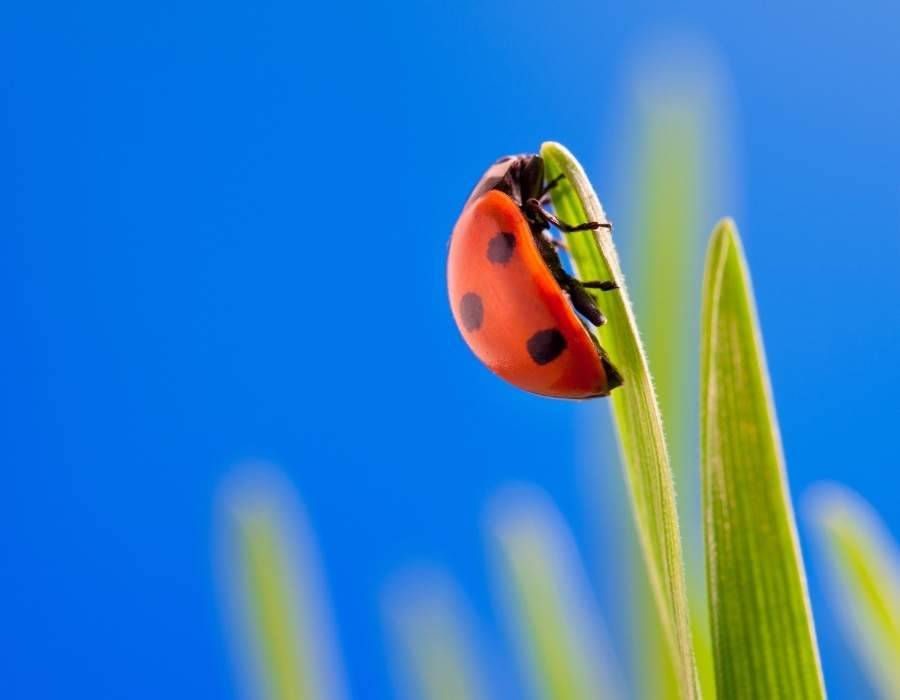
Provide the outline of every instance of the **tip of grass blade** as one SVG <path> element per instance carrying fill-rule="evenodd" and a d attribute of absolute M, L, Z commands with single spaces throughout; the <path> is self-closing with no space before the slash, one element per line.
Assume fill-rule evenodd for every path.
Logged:
<path fill-rule="evenodd" d="M 726 242 L 734 243 L 737 239 L 736 224 L 733 218 L 729 217 L 723 217 L 716 224 L 710 239 L 709 247 L 714 248 Z"/>
<path fill-rule="evenodd" d="M 560 173 L 565 173 L 567 177 L 557 185 L 552 192 L 554 207 L 575 212 L 581 210 L 585 221 L 589 220 L 605 223 L 609 221 L 602 204 L 588 181 L 586 174 L 580 164 L 566 147 L 556 142 L 546 142 L 541 145 L 540 152 L 549 171 L 554 173 L 553 177 Z M 582 232 L 585 235 L 571 234 L 567 237 L 569 241 L 593 237 L 601 250 L 602 259 L 598 261 L 612 279 L 624 289 L 624 280 L 616 251 L 612 243 L 612 232 L 604 226 L 592 232 Z"/>

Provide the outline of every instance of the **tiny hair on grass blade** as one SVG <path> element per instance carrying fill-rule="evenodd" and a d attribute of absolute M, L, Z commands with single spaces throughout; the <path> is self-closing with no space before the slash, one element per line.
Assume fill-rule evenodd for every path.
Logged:
<path fill-rule="evenodd" d="M 779 432 L 749 273 L 734 223 L 725 219 L 715 228 L 709 245 L 703 289 L 700 372 L 702 487 L 709 600 L 718 693 L 724 698 L 819 699 L 825 695 L 804 570 L 788 488 Z"/>
<path fill-rule="evenodd" d="M 597 329 L 599 340 L 624 378 L 624 385 L 611 393 L 612 412 L 619 439 L 638 533 L 647 566 L 649 578 L 676 670 L 681 698 L 697 698 L 701 696 L 691 636 L 684 566 L 672 473 L 665 441 L 661 417 L 648 367 L 611 234 L 605 227 L 593 231 L 572 232 L 565 234 L 575 272 L 581 280 L 613 280 L 620 288 L 611 292 L 594 292 L 609 323 Z M 558 217 L 571 225 L 589 221 L 608 222 L 603 209 L 582 168 L 569 151 L 558 143 L 548 142 L 541 146 L 548 180 L 564 175 L 550 194 Z"/>

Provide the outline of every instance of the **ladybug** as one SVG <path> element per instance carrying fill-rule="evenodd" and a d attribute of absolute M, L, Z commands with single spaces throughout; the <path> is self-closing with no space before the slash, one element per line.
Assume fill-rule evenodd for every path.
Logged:
<path fill-rule="evenodd" d="M 574 226 L 566 224 L 545 209 L 550 192 L 562 176 L 544 184 L 544 160 L 536 154 L 503 157 L 488 168 L 471 193 L 456 224 L 450 242 L 447 270 L 449 298 L 455 320 L 466 343 L 480 360 L 496 374 L 521 389 L 545 396 L 573 399 L 601 397 L 622 384 L 622 377 L 607 357 L 587 323 L 600 327 L 606 320 L 587 289 L 613 290 L 618 288 L 614 282 L 579 282 L 564 269 L 556 249 L 564 245 L 549 235 L 550 224 L 564 232 L 591 230 L 610 224 L 591 222 Z"/>

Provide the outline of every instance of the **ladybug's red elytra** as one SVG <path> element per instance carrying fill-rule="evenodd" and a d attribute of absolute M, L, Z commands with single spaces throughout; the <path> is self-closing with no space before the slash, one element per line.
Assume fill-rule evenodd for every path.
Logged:
<path fill-rule="evenodd" d="M 587 288 L 610 290 L 618 288 L 613 282 L 579 282 L 564 269 L 555 247 L 562 245 L 549 236 L 550 223 L 563 231 L 587 230 L 610 225 L 593 222 L 570 227 L 545 209 L 550 191 L 560 179 L 544 183 L 544 162 L 538 154 L 502 157 L 485 172 L 467 201 L 451 237 L 447 272 L 449 296 L 454 317 L 464 339 L 476 356 L 493 372 L 514 385 L 532 393 L 558 398 L 581 399 L 606 396 L 623 381 L 586 323 L 599 326 L 606 322 Z"/>

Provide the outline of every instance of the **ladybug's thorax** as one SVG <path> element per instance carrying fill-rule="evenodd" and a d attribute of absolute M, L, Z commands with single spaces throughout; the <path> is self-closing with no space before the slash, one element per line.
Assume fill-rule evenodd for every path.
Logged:
<path fill-rule="evenodd" d="M 466 202 L 466 208 L 487 192 L 496 189 L 506 194 L 521 208 L 531 198 L 539 199 L 543 193 L 544 181 L 544 165 L 542 157 L 535 154 L 514 155 L 501 158 L 491 165 L 478 182 Z"/>

